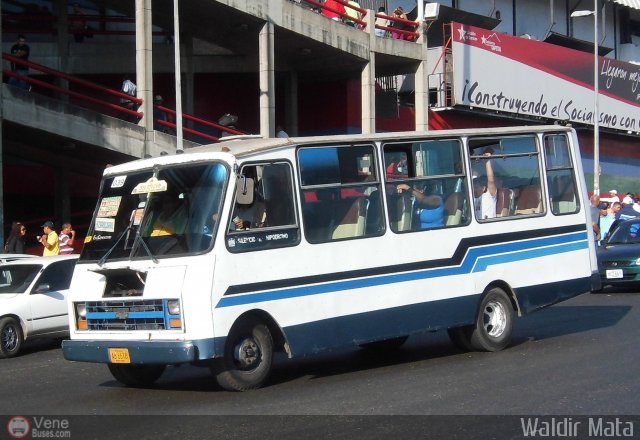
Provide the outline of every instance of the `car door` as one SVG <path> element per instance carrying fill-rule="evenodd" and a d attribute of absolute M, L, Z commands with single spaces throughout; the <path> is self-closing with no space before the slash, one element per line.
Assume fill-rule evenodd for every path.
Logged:
<path fill-rule="evenodd" d="M 34 284 L 30 293 L 30 298 L 32 317 L 32 335 L 38 335 L 68 331 L 67 306 L 67 295 L 76 261 L 72 259 L 52 263 L 44 269 Z M 45 284 L 49 284 L 49 289 L 45 291 L 37 290 Z"/>

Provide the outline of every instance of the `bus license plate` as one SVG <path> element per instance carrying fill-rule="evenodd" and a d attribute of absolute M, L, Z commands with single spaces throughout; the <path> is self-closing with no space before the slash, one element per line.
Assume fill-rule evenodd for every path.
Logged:
<path fill-rule="evenodd" d="M 621 269 L 613 269 L 609 270 L 606 270 L 606 278 L 609 279 L 619 279 L 623 278 L 623 270 Z"/>
<path fill-rule="evenodd" d="M 127 348 L 109 348 L 109 358 L 112 363 L 131 363 L 129 352 Z"/>

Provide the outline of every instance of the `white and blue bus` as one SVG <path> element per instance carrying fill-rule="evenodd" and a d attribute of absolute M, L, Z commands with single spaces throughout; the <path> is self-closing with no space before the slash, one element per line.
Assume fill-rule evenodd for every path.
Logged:
<path fill-rule="evenodd" d="M 106 168 L 90 230 L 73 276 L 69 303 L 70 337 L 62 346 L 67 360 L 106 363 L 115 379 L 132 387 L 155 383 L 167 366 L 188 363 L 209 367 L 223 389 L 244 390 L 260 387 L 269 377 L 274 351 L 297 357 L 348 346 L 376 349 L 399 347 L 411 334 L 446 329 L 454 343 L 465 350 L 498 351 L 509 345 L 515 318 L 600 287 L 586 190 L 575 131 L 560 125 L 278 139 L 231 139 L 220 143 L 188 149 L 182 154 L 143 159 Z"/>

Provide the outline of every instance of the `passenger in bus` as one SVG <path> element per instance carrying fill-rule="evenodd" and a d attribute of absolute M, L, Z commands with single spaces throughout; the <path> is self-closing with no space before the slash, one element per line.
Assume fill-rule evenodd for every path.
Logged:
<path fill-rule="evenodd" d="M 267 223 L 265 202 L 259 193 L 257 185 L 253 201 L 251 204 L 247 205 L 236 203 L 233 214 L 233 218 L 230 227 L 231 231 L 245 230 L 265 227 Z"/>
<path fill-rule="evenodd" d="M 154 219 L 149 236 L 154 237 L 172 235 L 181 235 L 185 233 L 187 221 L 187 217 L 184 207 L 177 194 L 169 193 L 164 193 L 155 201 L 160 206 L 155 210 L 157 214 Z"/>
<path fill-rule="evenodd" d="M 444 203 L 442 197 L 436 193 L 436 187 L 432 184 L 416 183 L 412 187 L 406 184 L 399 184 L 397 187 L 398 193 L 405 191 L 409 192 L 415 199 L 418 210 L 417 211 L 421 229 L 427 229 L 440 227 L 444 227 Z"/>
<path fill-rule="evenodd" d="M 491 161 L 488 157 L 485 161 L 485 175 L 473 176 L 473 184 L 475 211 L 477 219 L 488 219 L 496 217 L 497 193 L 497 187 Z M 490 157 L 494 151 L 491 148 L 487 148 L 483 154 L 483 156 Z"/>

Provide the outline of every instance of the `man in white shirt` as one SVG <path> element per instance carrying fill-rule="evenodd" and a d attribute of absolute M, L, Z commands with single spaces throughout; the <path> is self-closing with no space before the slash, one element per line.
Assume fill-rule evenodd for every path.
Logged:
<path fill-rule="evenodd" d="M 496 217 L 497 193 L 497 187 L 495 181 L 494 173 L 490 159 L 486 159 L 485 165 L 486 175 L 478 176 L 473 178 L 473 185 L 476 219 L 488 219 Z M 484 156 L 490 157 L 493 152 L 490 151 L 485 151 Z"/>

